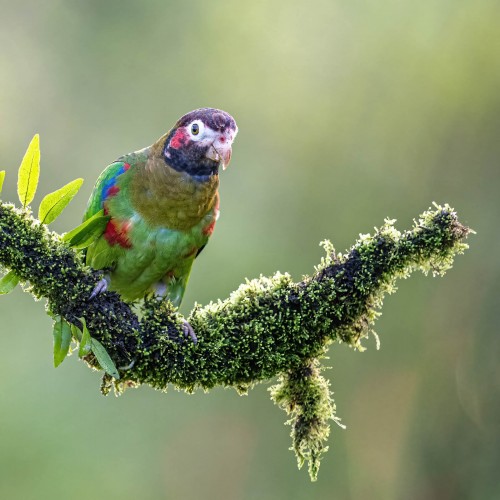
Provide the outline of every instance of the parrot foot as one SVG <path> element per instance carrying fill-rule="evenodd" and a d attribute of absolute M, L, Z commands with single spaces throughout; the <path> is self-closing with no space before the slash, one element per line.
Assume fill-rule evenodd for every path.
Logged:
<path fill-rule="evenodd" d="M 109 283 L 108 279 L 104 276 L 97 284 L 94 289 L 89 298 L 92 299 L 98 295 L 106 291 L 108 287 Z"/>
<path fill-rule="evenodd" d="M 192 327 L 187 320 L 183 320 L 182 329 L 186 338 L 187 337 L 189 336 L 192 340 L 194 344 L 196 344 L 198 340 L 194 331 Z"/>

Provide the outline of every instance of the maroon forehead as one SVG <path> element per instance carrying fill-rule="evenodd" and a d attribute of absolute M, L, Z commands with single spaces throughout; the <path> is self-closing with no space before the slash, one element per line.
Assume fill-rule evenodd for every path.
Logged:
<path fill-rule="evenodd" d="M 176 125 L 178 127 L 183 127 L 195 120 L 200 120 L 207 126 L 213 130 L 218 131 L 222 131 L 229 128 L 229 129 L 236 130 L 236 124 L 231 115 L 222 110 L 211 108 L 201 108 L 188 113 L 180 118 Z"/>

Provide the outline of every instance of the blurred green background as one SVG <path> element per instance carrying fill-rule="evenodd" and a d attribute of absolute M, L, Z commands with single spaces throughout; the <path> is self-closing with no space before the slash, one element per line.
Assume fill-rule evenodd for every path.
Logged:
<path fill-rule="evenodd" d="M 221 180 L 222 215 L 212 240 L 196 264 L 182 310 L 227 295 L 245 278 L 287 270 L 297 279 L 311 271 L 323 253 L 317 242 L 329 237 L 340 251 L 351 245 L 360 232 L 369 232 L 388 215 L 404 230 L 432 201 L 449 202 L 478 234 L 470 238 L 471 247 L 444 279 L 416 275 L 399 284 L 399 293 L 388 298 L 376 329 L 383 343 L 379 352 L 371 339 L 362 355 L 343 345 L 332 347 L 328 362 L 339 415 L 348 430 L 332 425 L 331 443 L 316 483 L 310 483 L 306 471 L 296 468 L 283 412 L 269 401 L 266 383 L 254 388 L 246 398 L 221 388 L 208 394 L 158 393 L 145 387 L 106 399 L 98 393 L 100 377 L 73 357 L 53 370 L 51 324 L 41 304 L 19 290 L 0 300 L 0 499 L 118 498 L 123 499 L 499 499 L 500 441 L 499 233 L 500 203 L 500 3 L 496 0 L 366 0 L 270 1 L 84 1 L 0 2 L 0 166 L 8 170 L 3 198 L 15 200 L 16 169 L 34 132 L 41 133 L 42 175 L 36 207 L 42 195 L 81 175 L 87 182 L 53 229 L 64 232 L 78 224 L 94 182 L 103 167 L 120 155 L 152 143 L 184 113 L 200 106 L 221 107 L 236 117 L 240 132 L 233 149 L 233 161 Z"/>

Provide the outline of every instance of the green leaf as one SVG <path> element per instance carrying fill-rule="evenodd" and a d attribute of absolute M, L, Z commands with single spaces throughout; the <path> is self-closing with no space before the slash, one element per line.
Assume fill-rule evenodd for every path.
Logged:
<path fill-rule="evenodd" d="M 0 171 L 0 194 L 1 194 L 5 177 L 5 171 Z"/>
<path fill-rule="evenodd" d="M 118 371 L 113 361 L 104 347 L 98 340 L 92 338 L 91 343 L 92 347 L 92 351 L 100 365 L 103 370 L 110 375 L 116 379 L 120 378 Z"/>
<path fill-rule="evenodd" d="M 74 229 L 67 233 L 63 237 L 63 241 L 67 242 L 72 248 L 79 249 L 87 248 L 91 244 L 104 232 L 106 226 L 110 219 L 110 216 L 104 216 L 104 210 L 101 210 Z"/>
<path fill-rule="evenodd" d="M 40 204 L 38 215 L 38 219 L 44 224 L 49 224 L 55 220 L 59 216 L 79 190 L 83 182 L 83 178 L 78 178 L 67 184 L 61 188 L 45 196 Z"/>
<path fill-rule="evenodd" d="M 19 277 L 12 271 L 10 271 L 0 279 L 0 294 L 7 294 L 11 292 L 16 287 L 19 282 Z"/>
<path fill-rule="evenodd" d="M 92 351 L 102 369 L 107 373 L 116 379 L 120 378 L 118 371 L 114 363 L 104 347 L 99 341 L 91 337 L 84 318 L 79 318 L 83 326 L 83 332 L 75 325 L 71 324 L 70 327 L 74 337 L 78 339 L 80 343 L 79 352 L 79 357 L 83 357 L 87 355 Z"/>
<path fill-rule="evenodd" d="M 71 331 L 74 338 L 77 339 L 80 343 L 82 336 L 82 332 L 76 325 L 72 324 L 71 325 Z"/>
<path fill-rule="evenodd" d="M 64 319 L 60 317 L 56 317 L 56 321 L 54 325 L 53 333 L 54 343 L 54 366 L 58 367 L 66 357 L 68 353 L 72 337 L 71 327 Z"/>
<path fill-rule="evenodd" d="M 80 318 L 83 324 L 82 336 L 80 342 L 79 350 L 78 354 L 81 358 L 87 355 L 91 352 L 92 346 L 92 339 L 86 325 L 85 318 Z"/>
<path fill-rule="evenodd" d="M 36 133 L 31 141 L 20 165 L 18 175 L 18 186 L 17 184 L 19 200 L 25 208 L 34 198 L 38 183 L 40 170 L 40 160 L 39 135 Z"/>

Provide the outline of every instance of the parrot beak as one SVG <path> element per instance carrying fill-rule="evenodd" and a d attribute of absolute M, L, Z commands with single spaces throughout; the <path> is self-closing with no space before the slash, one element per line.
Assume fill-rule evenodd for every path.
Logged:
<path fill-rule="evenodd" d="M 222 165 L 224 171 L 228 166 L 230 162 L 231 158 L 232 151 L 231 147 L 227 147 L 221 152 L 222 160 Z"/>
<path fill-rule="evenodd" d="M 209 148 L 205 156 L 210 159 L 215 161 L 221 163 L 224 170 L 226 169 L 230 162 L 232 151 L 230 145 L 226 144 L 221 144 L 223 145 L 213 143 Z"/>
<path fill-rule="evenodd" d="M 231 147 L 234 139 L 237 133 L 237 128 L 235 129 L 227 129 L 222 131 L 216 132 L 211 131 L 213 140 L 206 154 L 206 157 L 221 164 L 224 171 L 230 163 L 232 151 Z"/>

